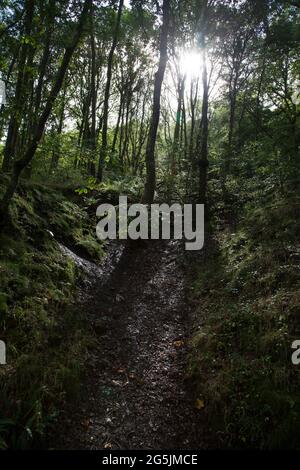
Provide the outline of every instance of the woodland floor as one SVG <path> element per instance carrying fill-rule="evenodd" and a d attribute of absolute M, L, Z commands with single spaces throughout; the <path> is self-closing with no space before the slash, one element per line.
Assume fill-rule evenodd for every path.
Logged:
<path fill-rule="evenodd" d="M 136 244 L 115 247 L 103 268 L 96 282 L 87 287 L 79 306 L 92 324 L 97 336 L 97 345 L 90 353 L 80 401 L 66 407 L 56 425 L 55 435 L 49 448 L 64 449 L 193 449 L 205 446 L 199 419 L 200 412 L 195 407 L 195 397 L 186 376 L 188 349 L 188 341 L 191 325 L 191 316 L 186 294 L 186 268 L 180 242 L 150 241 L 144 247 Z"/>

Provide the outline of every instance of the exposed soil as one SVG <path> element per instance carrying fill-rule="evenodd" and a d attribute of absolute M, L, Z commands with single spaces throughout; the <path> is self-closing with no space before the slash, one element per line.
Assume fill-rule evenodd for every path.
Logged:
<path fill-rule="evenodd" d="M 86 310 L 87 319 L 92 322 L 98 338 L 98 347 L 91 352 L 81 399 L 78 403 L 65 410 L 57 426 L 55 442 L 51 447 L 62 449 L 194 449 L 204 447 L 199 419 L 201 412 L 195 408 L 195 398 L 186 379 L 186 373 L 190 316 L 185 293 L 185 270 L 181 242 L 150 241 L 144 247 L 137 244 L 114 247 L 105 266 L 101 269 L 96 282 L 86 288 L 90 293 L 81 306 Z M 93 275 L 87 262 L 85 268 L 87 277 Z"/>

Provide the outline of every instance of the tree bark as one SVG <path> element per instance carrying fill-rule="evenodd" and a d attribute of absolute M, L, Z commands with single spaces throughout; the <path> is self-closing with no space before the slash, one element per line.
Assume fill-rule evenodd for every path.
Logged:
<path fill-rule="evenodd" d="M 208 119 L 209 97 L 208 75 L 207 70 L 206 49 L 205 28 L 205 24 L 207 16 L 207 1 L 205 1 L 204 4 L 203 18 L 201 35 L 202 37 L 201 41 L 202 57 L 203 68 L 202 79 L 203 90 L 202 109 L 202 114 L 200 134 L 200 149 L 198 162 L 199 168 L 199 203 L 203 205 L 206 201 L 207 181 L 208 165 L 209 167 L 208 156 L 208 145 L 209 123 Z"/>
<path fill-rule="evenodd" d="M 91 20 L 91 35 L 90 39 L 91 45 L 91 123 L 90 142 L 91 154 L 88 171 L 93 176 L 95 176 L 95 162 L 94 160 L 96 156 L 97 141 L 96 124 L 96 113 L 97 101 L 96 78 L 96 49 L 94 29 L 94 10 L 92 5 Z"/>
<path fill-rule="evenodd" d="M 60 111 L 58 125 L 56 133 L 52 155 L 51 163 L 50 167 L 50 171 L 53 171 L 57 169 L 61 153 L 61 137 L 63 129 L 65 113 L 66 98 L 67 86 L 67 82 L 65 81 Z"/>
<path fill-rule="evenodd" d="M 103 110 L 102 135 L 102 139 L 100 152 L 99 159 L 97 177 L 98 181 L 102 181 L 103 175 L 103 169 L 106 156 L 107 152 L 107 145 L 108 123 L 109 99 L 110 95 L 110 91 L 112 75 L 113 59 L 115 50 L 117 45 L 120 25 L 124 0 L 120 0 L 118 10 L 117 17 L 113 39 L 112 45 L 110 51 L 108 58 L 106 83 Z"/>
<path fill-rule="evenodd" d="M 19 56 L 20 45 L 16 46 L 16 50 L 9 67 L 6 78 L 5 82 L 5 86 L 6 88 L 9 82 L 10 78 L 10 77 L 13 72 L 15 64 L 17 60 L 18 54 Z M 5 124 L 6 120 L 6 116 L 4 110 L 5 106 L 3 103 L 0 107 L 0 141 L 1 141 L 3 137 Z"/>
<path fill-rule="evenodd" d="M 185 88 L 185 84 L 186 76 L 179 76 L 177 89 L 178 95 L 176 118 L 175 128 L 174 131 L 174 135 L 171 158 L 171 175 L 175 177 L 177 170 L 178 158 L 179 150 L 181 142 L 181 136 L 183 113 L 183 105 Z"/>
<path fill-rule="evenodd" d="M 196 117 L 196 109 L 198 100 L 199 79 L 191 81 L 190 96 L 191 119 L 190 128 L 190 134 L 189 151 L 189 155 L 191 166 L 191 171 L 193 175 L 196 173 L 197 169 L 195 154 L 195 139 Z"/>
<path fill-rule="evenodd" d="M 142 201 L 145 204 L 151 204 L 154 199 L 156 184 L 155 152 L 156 140 L 160 116 L 160 106 L 161 92 L 168 56 L 168 37 L 170 14 L 170 0 L 163 0 L 163 20 L 160 41 L 160 56 L 158 69 L 155 76 L 154 89 L 153 104 L 151 121 L 146 150 L 146 179 Z"/>
<path fill-rule="evenodd" d="M 26 86 L 25 81 L 25 71 L 28 54 L 31 46 L 27 41 L 23 41 L 19 56 L 20 58 L 18 65 L 18 74 L 16 87 L 14 104 L 11 117 L 8 128 L 2 168 L 3 173 L 9 170 L 11 161 L 15 156 L 15 152 L 21 120 L 20 118 L 25 103 L 24 90 Z M 26 0 L 25 5 L 25 24 L 24 33 L 25 37 L 29 36 L 31 32 L 34 13 L 35 0 Z"/>
<path fill-rule="evenodd" d="M 112 165 L 112 159 L 116 149 L 117 140 L 119 132 L 121 118 L 122 114 L 123 104 L 123 92 L 121 89 L 120 96 L 120 101 L 118 115 L 117 121 L 115 129 L 114 135 L 111 152 L 112 155 L 111 156 L 110 162 Z"/>
<path fill-rule="evenodd" d="M 42 57 L 40 62 L 39 69 L 39 75 L 38 82 L 35 93 L 35 104 L 34 102 L 35 110 L 35 116 L 38 116 L 40 109 L 41 104 L 43 87 L 44 79 L 47 67 L 49 62 L 50 56 L 50 49 L 52 33 L 53 33 L 55 14 L 55 6 L 56 0 L 49 0 L 49 4 L 47 5 L 47 9 L 46 14 L 47 22 L 45 38 L 45 44 Z"/>
<path fill-rule="evenodd" d="M 74 52 L 77 46 L 83 31 L 89 9 L 91 5 L 91 0 L 85 0 L 85 1 L 71 44 L 66 49 L 55 81 L 52 87 L 44 109 L 40 117 L 31 142 L 21 159 L 14 161 L 13 170 L 11 178 L 8 184 L 3 198 L 0 203 L 0 213 L 1 225 L 3 226 L 7 221 L 9 205 L 16 190 L 20 176 L 25 167 L 30 163 L 34 156 L 44 131 L 45 126 L 53 107 L 55 101 L 62 87 L 66 73 Z"/>
<path fill-rule="evenodd" d="M 229 175 L 231 168 L 232 157 L 232 153 L 234 150 L 234 135 L 236 116 L 237 91 L 237 78 L 236 74 L 233 80 L 233 85 L 231 81 L 229 95 L 229 119 L 228 138 L 226 155 L 225 162 L 225 175 Z"/>

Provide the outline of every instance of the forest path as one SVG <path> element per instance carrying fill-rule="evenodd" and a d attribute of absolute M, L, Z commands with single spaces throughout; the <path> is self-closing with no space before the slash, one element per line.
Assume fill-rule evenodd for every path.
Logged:
<path fill-rule="evenodd" d="M 144 248 L 129 245 L 124 249 L 115 268 L 103 285 L 96 284 L 91 291 L 91 297 L 84 307 L 93 324 L 98 336 L 98 347 L 91 352 L 81 401 L 70 410 L 66 410 L 59 423 L 60 435 L 56 436 L 54 448 L 71 449 L 186 449 L 199 448 L 201 444 L 199 417 L 199 412 L 195 407 L 195 397 L 190 391 L 185 377 L 187 356 L 187 340 L 189 324 L 189 309 L 185 292 L 185 272 L 181 244 L 175 241 L 150 241 Z"/>

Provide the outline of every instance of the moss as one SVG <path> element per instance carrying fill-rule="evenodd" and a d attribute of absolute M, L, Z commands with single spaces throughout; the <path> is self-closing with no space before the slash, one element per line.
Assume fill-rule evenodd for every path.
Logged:
<path fill-rule="evenodd" d="M 71 260 L 63 255 L 57 242 L 48 231 L 53 231 L 56 239 L 81 250 L 89 256 L 99 260 L 103 255 L 101 244 L 95 238 L 95 220 L 79 205 L 67 199 L 63 192 L 36 185 L 22 183 L 11 207 L 11 229 L 0 235 L 0 316 L 1 338 L 6 338 L 7 346 L 8 366 L 0 369 L 0 448 L 29 448 L 33 442 L 37 445 L 43 437 L 46 429 L 56 415 L 63 401 L 69 396 L 74 397 L 79 388 L 81 372 L 86 356 L 87 347 L 93 340 L 93 336 L 81 313 L 73 305 L 79 272 Z"/>
<path fill-rule="evenodd" d="M 300 448 L 298 433 L 300 412 L 298 393 L 299 387 L 299 374 L 291 362 L 291 346 L 293 339 L 299 335 L 299 299 L 300 273 L 298 261 L 298 240 L 296 235 L 299 231 L 298 198 L 287 200 L 277 200 L 268 206 L 258 207 L 251 204 L 243 211 L 243 220 L 234 232 L 228 230 L 219 232 L 200 270 L 196 268 L 191 294 L 193 302 L 198 301 L 199 307 L 195 314 L 195 333 L 192 340 L 192 351 L 190 357 L 190 374 L 196 382 L 198 391 L 207 403 L 204 413 L 215 435 L 222 436 L 221 446 L 231 447 L 290 448 Z"/>
<path fill-rule="evenodd" d="M 76 244 L 76 245 L 83 254 L 95 261 L 100 260 L 103 256 L 103 249 L 101 243 L 96 240 L 95 239 L 95 238 L 90 235 L 89 235 L 87 236 L 86 236 L 82 239 L 79 238 L 77 243 Z"/>

